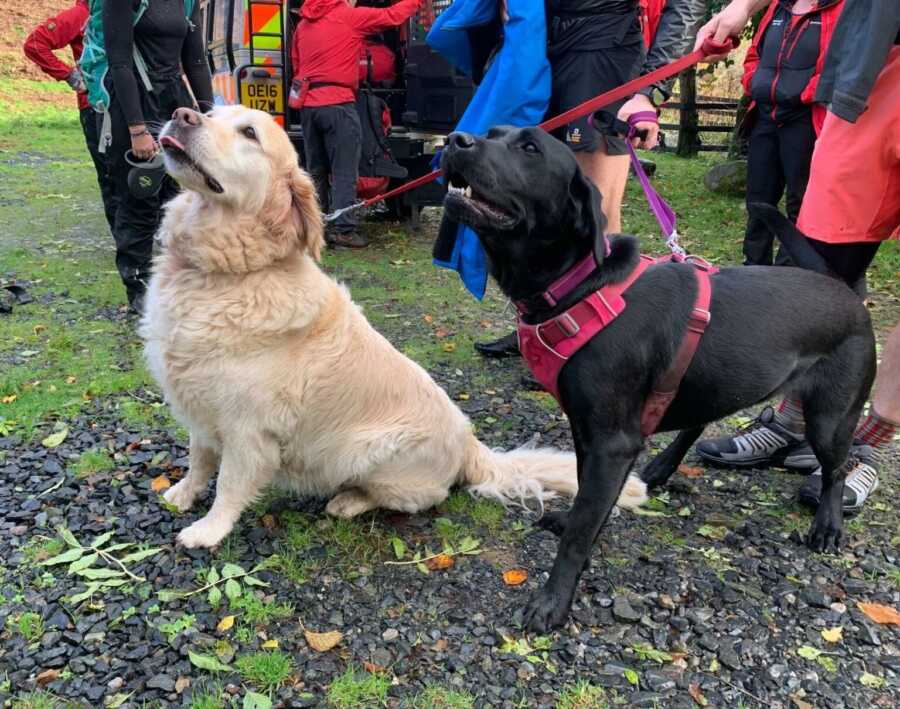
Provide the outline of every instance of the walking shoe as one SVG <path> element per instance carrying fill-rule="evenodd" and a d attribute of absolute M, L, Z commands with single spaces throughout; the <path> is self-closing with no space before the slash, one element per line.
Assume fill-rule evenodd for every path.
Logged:
<path fill-rule="evenodd" d="M 369 240 L 364 236 L 356 232 L 341 233 L 335 232 L 326 235 L 326 241 L 329 247 L 336 248 L 358 249 L 365 248 L 370 244 Z"/>
<path fill-rule="evenodd" d="M 504 358 L 518 356 L 520 355 L 517 331 L 513 332 L 494 341 L 481 343 L 477 342 L 474 345 L 475 350 L 484 357 L 493 358 Z"/>
<path fill-rule="evenodd" d="M 783 467 L 790 472 L 805 475 L 810 474 L 819 467 L 818 461 L 808 442 L 804 441 L 800 447 L 793 450 L 784 457 Z"/>
<path fill-rule="evenodd" d="M 776 422 L 773 407 L 765 407 L 757 418 L 736 435 L 701 441 L 696 446 L 697 453 L 705 460 L 717 465 L 735 467 L 765 467 L 775 465 L 783 465 L 788 456 L 797 452 L 805 445 L 804 435 L 794 433 Z"/>
<path fill-rule="evenodd" d="M 845 466 L 847 473 L 843 494 L 843 510 L 845 514 L 854 514 L 860 511 L 863 505 L 870 495 L 877 489 L 879 484 L 876 465 L 876 454 L 873 448 L 867 445 L 853 446 Z M 798 493 L 798 500 L 803 504 L 813 507 L 817 507 L 821 498 L 822 484 L 822 471 L 820 466 L 808 478 Z"/>

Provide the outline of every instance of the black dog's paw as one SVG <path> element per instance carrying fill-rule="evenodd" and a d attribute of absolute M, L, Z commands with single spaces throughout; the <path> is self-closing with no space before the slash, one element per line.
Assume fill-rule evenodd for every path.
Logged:
<path fill-rule="evenodd" d="M 568 518 L 568 512 L 559 511 L 548 512 L 535 522 L 535 526 L 539 528 L 550 532 L 559 537 L 561 537 L 566 527 Z"/>
<path fill-rule="evenodd" d="M 651 489 L 664 485 L 672 476 L 678 466 L 672 466 L 669 462 L 662 459 L 662 455 L 659 455 L 639 472 L 639 478 Z"/>
<path fill-rule="evenodd" d="M 806 544 L 810 550 L 820 553 L 839 552 L 842 533 L 841 517 L 834 518 L 831 514 L 820 514 L 821 508 L 815 518 L 806 537 Z"/>
<path fill-rule="evenodd" d="M 544 588 L 533 595 L 526 607 L 523 617 L 523 625 L 527 630 L 541 634 L 545 634 L 555 627 L 563 625 L 568 617 L 569 605 L 552 592 Z"/>

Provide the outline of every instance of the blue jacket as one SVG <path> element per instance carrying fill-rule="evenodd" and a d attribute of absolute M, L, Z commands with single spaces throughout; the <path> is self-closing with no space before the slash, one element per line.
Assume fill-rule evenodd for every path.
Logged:
<path fill-rule="evenodd" d="M 539 124 L 543 120 L 549 102 L 551 87 L 550 66 L 546 56 L 546 25 L 544 0 L 507 0 L 509 20 L 502 25 L 502 45 L 494 57 L 464 114 L 457 125 L 457 130 L 481 135 L 495 125 L 531 126 Z M 473 59 L 478 53 L 467 30 L 487 25 L 495 21 L 499 8 L 499 0 L 456 0 L 436 21 L 426 39 L 429 45 L 460 70 L 470 75 L 479 70 Z M 458 271 L 467 289 L 479 300 L 484 296 L 488 272 L 485 254 L 475 233 L 461 225 L 456 225 L 456 238 L 451 254 L 435 254 L 435 264 Z M 442 231 L 451 225 L 444 223 Z"/>

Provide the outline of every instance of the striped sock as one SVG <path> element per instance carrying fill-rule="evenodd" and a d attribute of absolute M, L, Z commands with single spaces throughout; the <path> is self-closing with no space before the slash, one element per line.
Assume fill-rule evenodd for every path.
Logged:
<path fill-rule="evenodd" d="M 879 416 L 873 407 L 867 416 L 860 424 L 856 432 L 855 437 L 857 440 L 861 441 L 875 449 L 886 447 L 892 440 L 898 429 L 898 424 L 892 422 Z"/>
<path fill-rule="evenodd" d="M 792 432 L 798 434 L 803 434 L 805 431 L 805 423 L 803 415 L 802 402 L 795 398 L 785 397 L 775 411 L 774 418 L 777 423 Z"/>

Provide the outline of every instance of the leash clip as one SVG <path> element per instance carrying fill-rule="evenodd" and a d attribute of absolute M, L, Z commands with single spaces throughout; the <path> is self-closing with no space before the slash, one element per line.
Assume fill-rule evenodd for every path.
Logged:
<path fill-rule="evenodd" d="M 360 208 L 366 206 L 366 201 L 358 201 L 358 202 L 336 210 L 323 216 L 323 222 L 328 223 L 335 221 L 340 217 L 349 212 Z"/>

